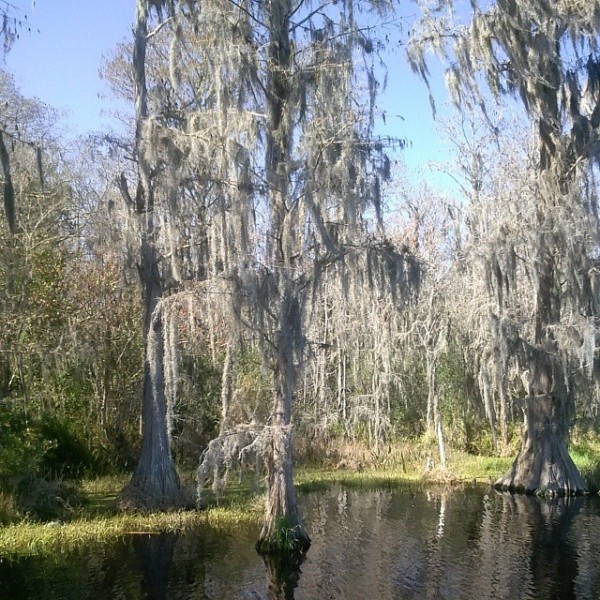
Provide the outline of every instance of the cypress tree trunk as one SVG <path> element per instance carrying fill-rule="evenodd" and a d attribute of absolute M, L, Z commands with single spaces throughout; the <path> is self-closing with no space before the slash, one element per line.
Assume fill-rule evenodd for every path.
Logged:
<path fill-rule="evenodd" d="M 292 145 L 292 101 L 290 74 L 291 61 L 290 18 L 292 7 L 290 0 L 275 0 L 269 4 L 268 21 L 270 39 L 268 87 L 267 97 L 269 117 L 266 151 L 267 179 L 269 184 L 270 224 L 268 253 L 279 290 L 279 298 L 275 298 L 275 313 L 278 319 L 278 331 L 274 339 L 273 405 L 271 415 L 271 435 L 265 458 L 267 470 L 267 505 L 264 525 L 257 546 L 258 552 L 275 553 L 305 552 L 311 543 L 303 525 L 297 506 L 293 482 L 293 468 L 291 430 L 292 405 L 299 366 L 303 334 L 299 301 L 300 289 L 294 281 L 294 230 L 288 222 L 294 218 L 290 192 L 289 163 Z"/>
<path fill-rule="evenodd" d="M 559 262 L 563 244 L 557 233 L 564 228 L 560 220 L 560 207 L 565 198 L 572 198 L 572 189 L 578 185 L 575 168 L 578 160 L 586 157 L 578 152 L 577 128 L 573 127 L 565 136 L 561 129 L 562 117 L 559 98 L 564 76 L 560 67 L 561 28 L 552 26 L 544 35 L 547 48 L 553 48 L 556 56 L 540 54 L 536 67 L 543 76 L 543 81 L 535 87 L 539 153 L 537 201 L 536 211 L 537 217 L 533 270 L 535 285 L 535 324 L 534 345 L 525 347 L 525 362 L 530 374 L 529 394 L 526 404 L 526 424 L 519 453 L 510 471 L 496 482 L 496 487 L 545 495 L 573 495 L 587 493 L 587 488 L 569 454 L 567 447 L 571 414 L 574 404 L 564 372 L 566 358 L 554 335 L 554 329 L 562 324 L 565 300 Z"/>
<path fill-rule="evenodd" d="M 145 293 L 146 313 L 144 323 L 145 357 L 142 408 L 142 441 L 140 458 L 130 482 L 121 495 L 121 505 L 125 508 L 131 508 L 147 510 L 162 510 L 180 508 L 191 504 L 191 499 L 182 487 L 172 458 L 165 392 L 163 318 L 160 302 L 162 291 L 158 269 L 154 254 L 148 244 L 144 244 L 141 274 L 145 281 Z"/>
<path fill-rule="evenodd" d="M 531 379 L 525 410 L 526 425 L 522 436 L 520 450 L 510 470 L 494 484 L 497 489 L 552 496 L 561 495 L 574 495 L 587 493 L 587 488 L 568 452 L 567 446 L 570 424 L 570 415 L 573 401 L 564 377 L 564 370 L 559 357 L 559 348 L 552 334 L 552 325 L 558 323 L 560 318 L 560 296 L 556 286 L 554 261 L 541 236 L 541 246 L 536 263 L 538 267 L 538 286 L 536 294 L 536 320 L 535 345 L 525 350 Z M 546 218 L 543 227 L 552 227 Z"/>
<path fill-rule="evenodd" d="M 495 487 L 507 491 L 551 496 L 572 495 L 587 493 L 587 488 L 568 452 L 565 437 L 556 425 L 561 422 L 554 417 L 559 400 L 553 396 L 546 398 L 538 398 L 528 399 L 526 411 L 526 428 L 522 435 L 520 450 L 510 470 L 495 483 Z"/>
<path fill-rule="evenodd" d="M 149 11 L 147 0 L 137 0 L 133 63 L 136 97 L 136 153 L 138 164 L 138 186 L 135 201 L 135 207 L 141 242 L 141 259 L 139 269 L 145 305 L 144 334 L 144 372 L 142 410 L 142 442 L 140 459 L 130 482 L 121 493 L 120 504 L 124 508 L 149 510 L 177 508 L 189 504 L 180 482 L 171 453 L 164 383 L 165 379 L 163 323 L 161 301 L 163 294 L 161 273 L 159 268 L 154 221 L 154 198 L 149 166 L 143 151 L 143 123 L 148 117 L 145 65 L 146 57 L 147 26 Z"/>
<path fill-rule="evenodd" d="M 298 509 L 293 482 L 293 468 L 291 423 L 292 407 L 297 368 L 294 362 L 294 336 L 298 334 L 294 321 L 298 316 L 298 306 L 295 298 L 288 292 L 284 297 L 281 304 L 281 331 L 278 345 L 274 377 L 274 393 L 271 417 L 271 432 L 265 460 L 267 472 L 267 503 L 265 519 L 257 546 L 259 552 L 274 554 L 305 552 L 310 545 L 310 539 L 305 529 Z"/>

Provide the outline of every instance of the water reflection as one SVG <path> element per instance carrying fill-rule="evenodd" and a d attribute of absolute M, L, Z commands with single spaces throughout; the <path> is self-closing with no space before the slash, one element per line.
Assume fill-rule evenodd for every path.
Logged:
<path fill-rule="evenodd" d="M 134 535 L 132 544 L 136 555 L 140 563 L 142 575 L 141 582 L 142 597 L 148 600 L 167 600 L 167 584 L 169 577 L 169 571 L 172 565 L 176 541 L 178 537 L 176 533 L 169 532 L 156 535 Z"/>
<path fill-rule="evenodd" d="M 294 592 L 298 585 L 301 573 L 301 565 L 304 559 L 304 555 L 300 554 L 295 554 L 282 557 L 262 555 L 263 560 L 266 568 L 267 584 L 267 600 L 294 600 Z"/>
<path fill-rule="evenodd" d="M 584 504 L 591 503 L 592 499 L 576 498 L 558 498 L 547 500 L 529 496 L 514 496 L 497 492 L 491 497 L 485 497 L 483 519 L 472 562 L 473 574 L 473 588 L 471 598 L 481 593 L 496 598 L 594 598 L 593 594 L 577 595 L 575 585 L 579 570 L 579 554 L 577 546 L 572 543 L 571 529 Z"/>
<path fill-rule="evenodd" d="M 259 530 L 248 529 L 227 537 L 207 527 L 181 535 L 167 534 L 158 536 L 134 535 L 115 543 L 82 548 L 76 552 L 44 558 L 23 558 L 0 561 L 0 599 L 141 599 L 197 600 L 257 599 L 270 600 L 448 598 L 471 599 L 600 598 L 600 501 L 599 497 L 544 500 L 498 493 L 489 489 L 430 488 L 409 490 L 351 491 L 340 488 L 300 497 L 312 544 L 304 561 L 275 561 L 261 558 L 253 549 Z"/>

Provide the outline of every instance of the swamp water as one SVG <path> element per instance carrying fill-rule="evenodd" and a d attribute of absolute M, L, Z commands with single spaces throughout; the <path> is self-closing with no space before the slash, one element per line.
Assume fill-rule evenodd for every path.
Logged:
<path fill-rule="evenodd" d="M 71 553 L 42 558 L 1 559 L 0 565 L 0 599 L 94 600 L 143 599 L 153 600 L 204 599 L 310 599 L 383 600 L 400 598 L 457 599 L 600 599 L 600 497 L 545 501 L 532 497 L 503 495 L 486 488 L 441 488 L 359 491 L 333 487 L 329 490 L 298 495 L 313 543 L 302 565 L 283 573 L 279 565 L 265 561 L 253 550 L 259 529 L 242 530 L 224 538 L 209 528 L 183 534 L 131 535 L 115 543 L 88 546 Z"/>

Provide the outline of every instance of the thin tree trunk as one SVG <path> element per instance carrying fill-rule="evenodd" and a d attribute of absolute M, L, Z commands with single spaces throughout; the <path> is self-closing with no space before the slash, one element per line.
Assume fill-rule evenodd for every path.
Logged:
<path fill-rule="evenodd" d="M 233 393 L 233 371 L 234 353 L 233 346 L 234 342 L 230 340 L 227 345 L 222 374 L 221 379 L 221 419 L 219 433 L 219 437 L 227 432 L 230 427 L 230 417 L 231 401 Z"/>
<path fill-rule="evenodd" d="M 507 393 L 504 382 L 501 382 L 499 387 L 500 417 L 500 427 L 502 443 L 502 452 L 505 453 L 508 446 L 508 427 L 507 404 Z"/>
<path fill-rule="evenodd" d="M 440 408 L 439 395 L 437 387 L 437 359 L 435 356 L 435 350 L 428 350 L 427 349 L 427 364 L 428 396 L 428 406 L 431 406 L 431 427 L 430 431 L 434 431 L 437 440 L 440 464 L 443 469 L 447 466 L 443 428 L 442 417 Z"/>
<path fill-rule="evenodd" d="M 440 465 L 442 469 L 445 469 L 447 465 L 444 436 L 443 433 L 443 427 L 441 414 L 439 408 L 439 403 L 440 402 L 436 401 L 435 406 L 435 411 L 436 431 L 440 461 Z"/>

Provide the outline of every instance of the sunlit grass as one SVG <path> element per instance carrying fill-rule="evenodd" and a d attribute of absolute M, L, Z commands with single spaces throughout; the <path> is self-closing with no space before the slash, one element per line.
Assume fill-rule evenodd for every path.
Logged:
<path fill-rule="evenodd" d="M 150 535 L 165 532 L 178 532 L 208 528 L 225 534 L 243 528 L 256 528 L 260 523 L 264 510 L 264 497 L 247 485 L 231 486 L 219 500 L 212 498 L 208 507 L 202 510 L 192 510 L 172 512 L 142 513 L 119 513 L 116 509 L 116 497 L 128 480 L 128 476 L 110 476 L 82 482 L 81 487 L 88 500 L 77 512 L 73 519 L 66 522 L 55 521 L 47 523 L 27 521 L 0 527 L 0 557 L 50 554 L 58 552 L 63 553 L 90 543 L 107 543 L 128 535 Z"/>
<path fill-rule="evenodd" d="M 54 551 L 64 552 L 78 546 L 93 542 L 106 542 L 130 533 L 157 533 L 163 531 L 176 531 L 191 527 L 200 517 L 200 513 L 187 512 L 151 515 L 124 514 L 92 519 L 81 518 L 66 523 L 52 522 L 44 524 L 26 522 L 5 527 L 0 530 L 0 556 L 44 554 Z"/>
<path fill-rule="evenodd" d="M 587 481 L 590 492 L 598 492 L 600 489 L 600 439 L 596 436 L 585 436 L 575 433 L 570 451 L 571 456 L 582 476 Z"/>
<path fill-rule="evenodd" d="M 165 532 L 180 532 L 195 529 L 208 528 L 225 533 L 243 528 L 256 527 L 260 522 L 265 507 L 262 497 L 248 495 L 245 501 L 228 501 L 226 505 L 212 506 L 200 511 L 196 510 L 146 514 L 127 513 L 111 514 L 101 517 L 94 512 L 92 516 L 84 516 L 65 523 L 56 522 L 44 523 L 24 522 L 0 528 L 0 557 L 47 554 L 54 552 L 65 552 L 90 543 L 106 543 L 128 535 L 150 535 Z"/>
<path fill-rule="evenodd" d="M 449 455 L 446 468 L 442 469 L 433 462 L 433 467 L 427 469 L 423 462 L 411 461 L 400 466 L 382 467 L 374 466 L 359 470 L 306 468 L 297 469 L 296 482 L 300 491 L 313 491 L 323 489 L 332 484 L 338 484 L 349 487 L 360 488 L 392 487 L 394 486 L 437 483 L 445 484 L 478 483 L 488 484 L 501 476 L 511 465 L 515 457 L 501 457 L 474 455 L 464 452 L 453 451 Z"/>
<path fill-rule="evenodd" d="M 487 483 L 493 482 L 509 469 L 515 457 L 484 456 L 471 454 L 464 452 L 452 452 L 449 464 L 449 470 L 457 481 L 470 482 L 474 481 L 478 482 Z"/>
<path fill-rule="evenodd" d="M 341 470 L 333 469 L 303 468 L 297 470 L 295 479 L 297 489 L 302 492 L 311 492 L 324 490 L 335 484 L 354 489 L 372 489 L 384 487 L 395 487 L 404 484 L 415 484 L 422 480 L 414 473 L 406 473 L 397 469 L 385 469 L 371 468 L 360 471 Z"/>

